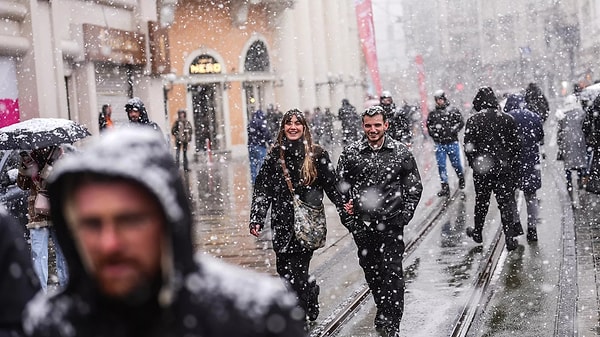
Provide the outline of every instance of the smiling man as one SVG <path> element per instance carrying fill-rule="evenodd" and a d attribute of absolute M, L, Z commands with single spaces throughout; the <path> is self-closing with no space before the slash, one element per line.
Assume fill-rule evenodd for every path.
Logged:
<path fill-rule="evenodd" d="M 38 296 L 27 306 L 24 327 L 28 336 L 303 336 L 303 312 L 296 308 L 295 296 L 288 292 L 280 279 L 241 270 L 202 255 L 194 258 L 192 239 L 192 216 L 188 195 L 173 158 L 161 136 L 149 128 L 131 127 L 105 133 L 82 152 L 66 157 L 54 170 L 48 185 L 53 219 L 70 271 L 69 283 L 62 292 L 52 297 Z"/>
<path fill-rule="evenodd" d="M 413 155 L 404 144 L 386 135 L 388 127 L 384 109 L 378 105 L 365 110 L 362 115 L 362 125 L 366 138 L 346 147 L 340 157 L 337 170 L 340 181 L 340 190 L 347 201 L 347 207 L 355 216 L 344 224 L 352 234 L 358 249 L 359 263 L 363 270 L 377 307 L 377 314 L 375 318 L 375 328 L 382 336 L 391 337 L 399 336 L 399 327 L 404 307 L 404 283 L 402 265 L 402 257 L 405 248 L 403 240 L 403 228 L 412 218 L 422 193 L 422 186 L 419 172 Z"/>

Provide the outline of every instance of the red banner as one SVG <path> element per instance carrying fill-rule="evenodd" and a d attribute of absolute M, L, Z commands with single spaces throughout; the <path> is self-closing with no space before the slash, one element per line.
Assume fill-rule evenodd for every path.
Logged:
<path fill-rule="evenodd" d="M 425 75 L 424 64 L 422 55 L 417 55 L 415 58 L 415 62 L 417 70 L 418 88 L 421 100 L 420 105 L 421 105 L 421 109 L 423 120 L 423 126 L 426 126 L 426 121 L 429 113 L 427 103 L 427 95 L 425 81 Z M 423 127 L 424 131 L 426 132 L 426 127 Z"/>
<path fill-rule="evenodd" d="M 4 99 L 0 98 L 0 128 L 6 126 L 11 125 L 20 121 L 19 104 L 17 99 L 4 98 Z"/>
<path fill-rule="evenodd" d="M 357 17 L 358 29 L 361 44 L 365 57 L 367 67 L 371 75 L 371 78 L 378 96 L 381 95 L 382 90 L 378 65 L 373 18 L 372 5 L 371 0 L 355 0 L 355 8 Z"/>

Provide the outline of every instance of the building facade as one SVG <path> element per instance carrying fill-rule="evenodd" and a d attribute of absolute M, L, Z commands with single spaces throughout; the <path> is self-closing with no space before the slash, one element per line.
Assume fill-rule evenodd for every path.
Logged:
<path fill-rule="evenodd" d="M 195 129 L 195 149 L 202 152 L 208 145 L 214 151 L 225 151 L 246 156 L 246 127 L 250 114 L 257 109 L 266 109 L 269 104 L 279 105 L 283 111 L 293 108 L 311 110 L 315 107 L 328 107 L 336 111 L 344 97 L 359 104 L 364 96 L 366 77 L 352 0 L 339 0 L 320 2 L 305 0 L 233 0 L 225 1 L 191 0 L 118 0 L 72 1 L 2 0 L 0 4 L 0 72 L 4 80 L 0 86 L 0 123 L 7 124 L 36 117 L 59 117 L 72 119 L 84 124 L 94 133 L 98 132 L 98 114 L 103 104 L 112 104 L 115 123 L 127 123 L 124 105 L 129 98 L 137 96 L 145 102 L 150 117 L 167 133 L 178 109 L 186 109 Z"/>

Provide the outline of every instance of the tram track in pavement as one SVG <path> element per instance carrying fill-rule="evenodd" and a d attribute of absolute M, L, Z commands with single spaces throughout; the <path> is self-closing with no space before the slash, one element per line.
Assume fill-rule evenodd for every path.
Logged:
<path fill-rule="evenodd" d="M 452 337 L 465 337 L 478 313 L 486 307 L 486 295 L 490 284 L 499 263 L 506 255 L 503 232 L 500 227 L 496 232 L 489 247 L 481 259 L 473 281 L 468 299 L 459 311 L 453 320 Z M 338 336 L 340 330 L 363 306 L 368 304 L 370 291 L 364 281 L 360 287 L 353 292 L 338 305 L 337 309 L 324 319 L 322 323 L 310 330 L 310 337 Z M 435 226 L 436 222 L 443 214 L 459 197 L 458 190 L 448 198 L 444 204 L 431 214 L 417 226 L 416 234 L 406 245 L 404 261 L 408 260 Z"/>

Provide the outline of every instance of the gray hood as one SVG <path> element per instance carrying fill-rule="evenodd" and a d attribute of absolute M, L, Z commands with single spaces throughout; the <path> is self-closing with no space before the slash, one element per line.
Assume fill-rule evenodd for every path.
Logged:
<path fill-rule="evenodd" d="M 94 173 L 109 177 L 122 178 L 136 182 L 153 194 L 162 206 L 167 222 L 167 232 L 170 238 L 170 247 L 166 247 L 165 251 L 171 251 L 167 259 L 163 259 L 163 271 L 164 277 L 161 294 L 169 299 L 176 290 L 171 286 L 180 283 L 181 277 L 195 269 L 191 236 L 192 215 L 187 192 L 184 187 L 180 174 L 170 152 L 161 136 L 152 129 L 141 127 L 128 127 L 107 131 L 87 145 L 83 151 L 64 156 L 55 166 L 53 173 L 49 178 L 48 190 L 53 210 L 62 210 L 64 206 L 66 187 L 74 176 L 86 173 Z M 83 286 L 90 281 L 62 212 L 52 212 L 52 220 L 56 228 L 58 240 L 68 263 L 70 278 L 67 290 Z M 169 289 L 169 294 L 165 294 L 165 289 Z"/>

